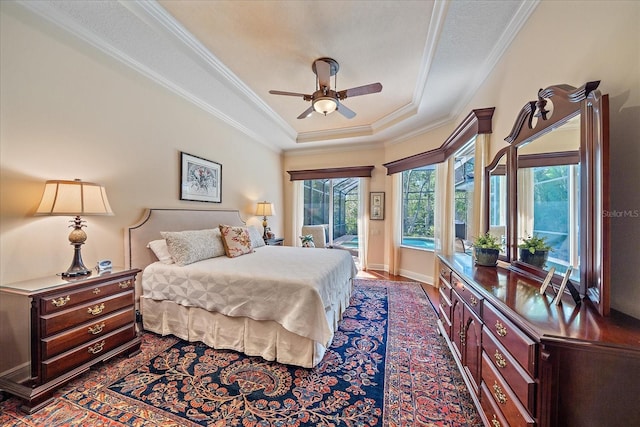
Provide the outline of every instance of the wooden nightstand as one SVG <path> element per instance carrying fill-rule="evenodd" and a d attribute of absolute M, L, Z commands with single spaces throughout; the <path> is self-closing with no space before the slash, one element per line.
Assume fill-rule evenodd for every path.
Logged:
<path fill-rule="evenodd" d="M 24 401 L 23 410 L 31 414 L 46 405 L 51 399 L 56 389 L 96 364 L 124 353 L 132 354 L 139 351 L 141 342 L 136 325 L 135 300 L 135 279 L 140 270 L 113 269 L 112 272 L 95 273 L 88 277 L 71 281 L 55 276 L 13 283 L 0 286 L 0 314 L 4 320 L 0 326 L 0 341 L 5 349 L 13 349 L 4 352 L 0 369 L 4 374 L 0 379 L 0 390 L 15 395 Z"/>
<path fill-rule="evenodd" d="M 283 246 L 284 244 L 284 238 L 273 238 L 271 239 L 265 239 L 265 244 L 271 246 Z"/>

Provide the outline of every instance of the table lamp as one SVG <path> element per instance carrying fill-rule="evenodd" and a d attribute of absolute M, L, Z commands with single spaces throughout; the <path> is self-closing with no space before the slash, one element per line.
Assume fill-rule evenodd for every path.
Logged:
<path fill-rule="evenodd" d="M 73 229 L 69 235 L 70 244 L 74 246 L 74 256 L 70 266 L 66 272 L 61 273 L 62 277 L 76 277 L 90 274 L 92 272 L 83 263 L 81 255 L 81 245 L 87 240 L 87 236 L 83 229 L 85 222 L 80 216 L 93 215 L 113 215 L 107 197 L 105 188 L 98 184 L 82 181 L 78 179 L 72 181 L 64 180 L 50 180 L 46 182 L 43 194 L 35 215 L 54 215 L 59 216 L 63 215 L 76 216 L 70 222 Z"/>
<path fill-rule="evenodd" d="M 263 216 L 263 239 L 267 240 L 267 216 L 271 216 L 275 215 L 275 211 L 273 205 L 269 202 L 264 201 L 257 203 L 256 214 L 258 216 Z"/>

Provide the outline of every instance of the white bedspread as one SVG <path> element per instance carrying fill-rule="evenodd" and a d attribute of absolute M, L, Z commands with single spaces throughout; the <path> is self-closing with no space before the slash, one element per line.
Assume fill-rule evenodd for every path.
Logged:
<path fill-rule="evenodd" d="M 265 246 L 256 249 L 253 253 L 234 258 L 220 257 L 205 260 L 185 266 L 168 265 L 157 262 L 146 267 L 142 276 L 142 297 L 157 300 L 170 300 L 184 306 L 193 306 L 235 317 L 243 316 L 256 320 L 274 320 L 287 330 L 328 346 L 333 334 L 333 327 L 329 325 L 325 311 L 333 309 L 342 299 L 347 290 L 350 295 L 351 279 L 358 273 L 349 251 L 334 249 L 320 249 L 276 246 Z"/>

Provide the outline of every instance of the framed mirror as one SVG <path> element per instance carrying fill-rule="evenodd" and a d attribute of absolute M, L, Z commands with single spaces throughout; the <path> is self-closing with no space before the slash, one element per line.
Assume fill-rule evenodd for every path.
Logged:
<path fill-rule="evenodd" d="M 487 226 L 487 232 L 500 239 L 503 244 L 499 259 L 508 262 L 512 259 L 508 249 L 510 240 L 510 231 L 512 228 L 508 226 L 509 220 L 509 205 L 508 180 L 509 152 L 515 149 L 509 146 L 500 150 L 486 167 L 484 173 L 484 182 L 486 183 L 485 194 L 485 203 L 484 222 Z"/>
<path fill-rule="evenodd" d="M 567 85 L 551 86 L 538 92 L 538 100 L 529 102 L 520 111 L 510 135 L 505 139 L 514 149 L 509 166 L 511 171 L 507 181 L 509 197 L 514 198 L 508 205 L 510 219 L 508 248 L 513 268 L 541 278 L 547 275 L 543 268 L 555 267 L 557 272 L 554 282 L 561 280 L 561 275 L 570 265 L 575 270 L 570 279 L 583 297 L 588 297 L 602 315 L 609 314 L 609 221 L 605 214 L 609 209 L 608 172 L 608 96 L 598 92 L 599 81 L 594 81 L 577 88 Z M 519 260 L 517 246 L 524 238 L 533 235 L 543 236 L 554 249 L 545 267 L 539 268 Z"/>

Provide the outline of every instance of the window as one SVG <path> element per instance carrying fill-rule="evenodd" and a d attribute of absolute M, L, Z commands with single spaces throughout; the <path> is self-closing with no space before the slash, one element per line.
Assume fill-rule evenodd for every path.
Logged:
<path fill-rule="evenodd" d="M 359 187 L 359 178 L 339 178 L 335 179 L 317 179 L 304 181 L 304 212 L 303 225 L 326 225 L 327 237 L 327 243 L 357 251 L 358 245 Z"/>
<path fill-rule="evenodd" d="M 558 273 L 563 274 L 569 265 L 577 266 L 579 262 L 578 255 L 579 250 L 578 219 L 575 213 L 579 211 L 579 167 L 575 165 L 561 165 L 557 166 L 546 166 L 533 168 L 533 186 L 534 190 L 533 199 L 533 234 L 538 236 L 547 238 L 547 243 L 552 247 L 546 267 L 555 266 Z M 574 271 L 574 276 L 578 276 L 578 271 Z M 577 231 L 571 233 L 572 229 Z"/>
<path fill-rule="evenodd" d="M 473 220 L 474 178 L 475 150 L 475 137 L 458 150 L 454 155 L 454 195 L 455 199 L 454 210 L 454 223 L 456 244 L 454 247 L 457 252 L 464 252 L 469 250 L 470 246 L 463 243 L 471 238 L 468 233 L 472 230 Z"/>
<path fill-rule="evenodd" d="M 436 179 L 435 166 L 431 165 L 414 169 L 402 171 L 402 245 L 414 248 L 432 250 L 434 249 L 434 227 L 435 183 Z"/>

